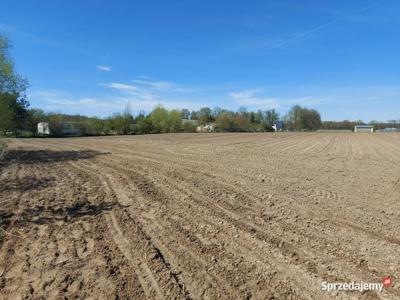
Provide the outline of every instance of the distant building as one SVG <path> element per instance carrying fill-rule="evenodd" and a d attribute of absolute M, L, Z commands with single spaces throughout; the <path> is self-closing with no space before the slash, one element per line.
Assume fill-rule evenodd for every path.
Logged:
<path fill-rule="evenodd" d="M 46 122 L 42 122 L 38 123 L 37 128 L 38 134 L 41 135 L 51 135 L 72 136 L 78 136 L 82 134 L 79 122 L 72 122 L 64 121 L 66 122 L 62 122 L 55 124 Z"/>
<path fill-rule="evenodd" d="M 273 128 L 275 132 L 278 131 L 282 131 L 283 129 L 283 121 L 279 120 L 271 127 Z"/>
<path fill-rule="evenodd" d="M 49 123 L 45 122 L 41 122 L 37 124 L 37 130 L 39 135 L 50 135 L 50 128 Z"/>
<path fill-rule="evenodd" d="M 356 125 L 354 131 L 355 132 L 366 132 L 373 133 L 374 131 L 374 126 L 372 125 Z"/>
<path fill-rule="evenodd" d="M 205 125 L 203 125 L 197 126 L 196 131 L 196 132 L 201 133 L 205 133 L 214 132 L 215 129 L 213 125 L 209 124 Z"/>

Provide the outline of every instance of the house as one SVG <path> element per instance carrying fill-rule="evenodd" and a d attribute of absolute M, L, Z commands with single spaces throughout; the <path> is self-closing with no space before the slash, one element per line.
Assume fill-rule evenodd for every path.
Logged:
<path fill-rule="evenodd" d="M 356 125 L 354 131 L 355 132 L 364 132 L 373 133 L 374 131 L 374 126 L 372 125 Z"/>
<path fill-rule="evenodd" d="M 283 121 L 279 120 L 271 127 L 273 128 L 275 132 L 278 131 L 282 131 L 283 129 Z"/>
<path fill-rule="evenodd" d="M 50 135 L 50 128 L 49 123 L 45 122 L 41 122 L 37 124 L 37 131 L 39 135 Z"/>
<path fill-rule="evenodd" d="M 203 125 L 197 126 L 196 131 L 196 132 L 201 133 L 205 133 L 214 132 L 215 129 L 213 125 L 209 124 L 205 124 L 207 125 Z"/>
<path fill-rule="evenodd" d="M 47 135 L 68 136 L 78 136 L 82 134 L 80 127 L 80 122 L 75 122 L 66 121 L 62 122 L 52 123 L 45 122 L 41 122 L 37 124 L 37 130 L 39 135 Z"/>

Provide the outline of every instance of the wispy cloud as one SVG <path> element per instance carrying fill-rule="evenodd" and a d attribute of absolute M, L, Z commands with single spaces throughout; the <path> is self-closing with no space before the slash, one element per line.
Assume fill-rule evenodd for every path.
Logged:
<path fill-rule="evenodd" d="M 98 85 L 105 87 L 110 88 L 119 92 L 122 93 L 122 96 L 126 97 L 127 94 L 132 99 L 136 99 L 148 101 L 156 101 L 160 99 L 160 96 L 150 90 L 144 89 L 140 87 L 134 85 L 122 83 L 114 82 L 112 83 L 101 83 Z"/>
<path fill-rule="evenodd" d="M 48 111 L 62 112 L 76 114 L 82 114 L 90 116 L 96 115 L 105 117 L 117 112 L 122 112 L 128 103 L 133 112 L 138 112 L 142 110 L 150 112 L 156 105 L 160 104 L 169 109 L 180 109 L 184 108 L 193 109 L 198 109 L 205 104 L 198 101 L 192 101 L 183 99 L 171 98 L 162 98 L 158 95 L 151 94 L 141 91 L 132 92 L 124 90 L 119 90 L 121 94 L 104 95 L 97 97 L 76 97 L 67 92 L 58 90 L 41 90 L 29 94 L 32 104 L 40 103 L 40 107 Z"/>
<path fill-rule="evenodd" d="M 98 65 L 97 68 L 99 71 L 109 72 L 113 70 L 112 69 L 110 66 L 104 65 Z"/>
<path fill-rule="evenodd" d="M 174 88 L 176 86 L 173 83 L 164 81 L 152 81 L 140 79 L 136 79 L 131 81 L 135 82 L 134 83 L 146 86 L 157 89 L 161 90 L 165 90 Z"/>
<path fill-rule="evenodd" d="M 127 103 L 126 100 L 113 98 L 104 99 L 92 97 L 81 97 L 83 98 L 75 97 L 68 92 L 57 90 L 43 90 L 41 91 L 37 91 L 29 94 L 29 97 L 33 103 L 41 101 L 41 108 L 50 111 L 58 111 L 70 113 L 93 115 L 93 114 L 106 115 L 111 111 L 121 111 Z"/>
<path fill-rule="evenodd" d="M 114 82 L 101 85 L 106 89 L 93 94 L 78 95 L 58 90 L 48 89 L 30 92 L 28 96 L 32 106 L 41 108 L 48 111 L 56 111 L 75 114 L 81 114 L 91 116 L 96 115 L 105 117 L 117 112 L 122 112 L 128 103 L 134 113 L 144 110 L 150 112 L 156 105 L 160 104 L 169 109 L 178 109 L 187 108 L 191 110 L 206 106 L 211 107 L 220 106 L 224 108 L 235 110 L 242 106 L 255 110 L 261 109 L 265 110 L 275 108 L 282 114 L 286 113 L 293 105 L 297 104 L 311 108 L 315 108 L 319 110 L 324 119 L 360 119 L 369 120 L 376 119 L 383 120 L 399 117 L 395 114 L 400 110 L 396 102 L 400 95 L 400 88 L 396 86 L 382 86 L 329 88 L 324 87 L 304 88 L 298 89 L 294 86 L 288 91 L 269 87 L 267 91 L 261 88 L 253 88 L 230 91 L 231 86 L 213 90 L 211 86 L 204 94 L 190 94 L 191 97 L 160 91 L 150 91 L 139 86 L 135 86 L 123 83 Z M 362 111 L 353 109 L 361 106 L 366 109 Z"/>
<path fill-rule="evenodd" d="M 335 23 L 348 19 L 357 17 L 374 6 L 375 6 L 384 1 L 386 0 L 375 0 L 377 1 L 373 1 L 366 5 L 351 13 L 346 15 L 347 16 L 340 16 L 333 19 L 308 30 L 298 33 L 289 38 L 283 40 L 277 43 L 270 46 L 270 49 L 274 49 L 279 48 L 291 43 L 292 42 L 303 39 L 303 38 L 321 30 Z"/>
<path fill-rule="evenodd" d="M 136 87 L 136 86 L 128 84 L 115 82 L 111 82 L 113 83 L 101 83 L 98 85 L 102 86 L 125 92 L 135 92 L 140 90 Z"/>
<path fill-rule="evenodd" d="M 139 79 L 135 79 L 131 81 L 135 83 L 136 84 L 140 85 L 143 87 L 158 90 L 168 91 L 175 92 L 190 92 L 193 90 L 189 88 L 185 88 L 180 86 L 175 83 L 166 81 L 160 81 L 154 80 L 149 77 L 144 76 L 140 76 Z"/>
<path fill-rule="evenodd" d="M 245 90 L 237 92 L 233 92 L 229 93 L 229 97 L 238 105 L 255 108 L 264 109 L 270 109 L 274 108 L 277 109 L 279 108 L 285 110 L 290 106 L 298 104 L 304 106 L 314 106 L 320 104 L 327 99 L 305 96 L 307 97 L 286 98 L 264 97 L 259 95 L 264 91 L 261 89 L 252 89 L 250 90 Z"/>
<path fill-rule="evenodd" d="M 256 106 L 262 108 L 276 108 L 279 106 L 279 102 L 275 99 L 271 98 L 261 97 L 257 96 L 257 94 L 262 91 L 260 89 L 257 89 L 253 90 L 246 90 L 238 92 L 233 92 L 229 93 L 229 95 L 237 104 L 245 106 Z"/>

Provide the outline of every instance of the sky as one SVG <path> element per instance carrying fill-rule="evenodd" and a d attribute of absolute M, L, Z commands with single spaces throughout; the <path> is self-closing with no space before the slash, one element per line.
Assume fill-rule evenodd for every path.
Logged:
<path fill-rule="evenodd" d="M 234 110 L 245 106 L 248 110 L 275 109 L 283 115 L 295 104 L 317 109 L 324 120 L 361 119 L 365 121 L 400 119 L 400 2 L 396 0 L 341 0 L 331 1 L 309 0 L 270 0 L 254 1 L 218 0 L 102 1 L 86 0 L 54 1 L 15 0 L 2 2 L 0 13 L 0 32 L 7 34 L 13 44 L 12 55 L 15 60 L 17 71 L 27 77 L 30 83 L 27 93 L 31 106 L 49 111 L 104 117 L 123 110 L 128 104 L 133 112 L 149 111 L 159 103 L 168 109 L 179 108 L 198 109 L 205 106 L 226 108 Z"/>

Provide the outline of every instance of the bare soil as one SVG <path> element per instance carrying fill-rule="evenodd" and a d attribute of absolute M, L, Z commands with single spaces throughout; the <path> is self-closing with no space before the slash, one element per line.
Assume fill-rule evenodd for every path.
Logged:
<path fill-rule="evenodd" d="M 400 286 L 398 282 L 400 267 L 400 134 L 386 134 L 318 133 L 314 134 L 173 134 L 138 136 L 52 139 L 12 139 L 0 171 L 0 299 L 322 299 L 400 299 Z M 385 287 L 382 292 L 327 292 L 321 290 L 321 282 L 382 282 L 383 276 L 393 276 L 393 287 Z"/>

